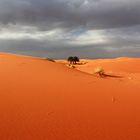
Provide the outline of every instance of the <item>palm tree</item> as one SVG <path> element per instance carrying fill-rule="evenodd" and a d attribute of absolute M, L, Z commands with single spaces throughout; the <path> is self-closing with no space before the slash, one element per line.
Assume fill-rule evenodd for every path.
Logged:
<path fill-rule="evenodd" d="M 74 61 L 75 64 L 80 61 L 78 57 L 76 56 L 73 57 Z"/>
<path fill-rule="evenodd" d="M 69 56 L 67 60 L 69 62 L 71 63 L 69 64 L 73 64 L 74 60 L 72 56 Z"/>
<path fill-rule="evenodd" d="M 67 60 L 69 62 L 71 63 L 69 64 L 77 64 L 75 63 L 80 61 L 78 57 L 76 56 L 72 57 L 74 56 L 69 56 Z"/>

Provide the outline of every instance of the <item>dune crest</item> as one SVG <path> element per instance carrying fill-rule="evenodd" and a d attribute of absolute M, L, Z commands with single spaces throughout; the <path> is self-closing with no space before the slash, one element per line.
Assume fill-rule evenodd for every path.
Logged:
<path fill-rule="evenodd" d="M 39 58 L 28 57 L 2 53 L 0 56 L 0 86 L 1 84 L 0 93 L 0 139 L 3 140 L 95 140 L 139 140 L 140 138 L 139 134 L 140 128 L 140 104 L 140 88 L 139 84 L 140 80 L 140 59 L 135 59 L 132 61 L 127 60 L 122 62 L 114 60 L 82 60 L 88 62 L 83 65 L 76 65 L 76 69 L 71 69 L 65 66 L 62 61 L 58 61 L 55 63 Z M 124 78 L 100 78 L 91 74 L 94 67 L 99 65 L 102 66 L 108 74 L 120 74 L 124 76 Z"/>

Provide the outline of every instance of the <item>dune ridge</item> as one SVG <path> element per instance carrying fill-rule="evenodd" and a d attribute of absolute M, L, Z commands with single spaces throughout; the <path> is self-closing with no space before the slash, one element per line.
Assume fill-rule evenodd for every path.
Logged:
<path fill-rule="evenodd" d="M 0 86 L 1 84 L 0 93 L 0 139 L 3 140 L 94 140 L 139 140 L 140 138 L 139 134 L 140 130 L 140 88 L 140 58 L 128 59 L 125 58 L 112 60 L 81 60 L 88 62 L 84 65 L 77 65 L 75 69 L 70 69 L 64 65 L 65 61 L 58 61 L 55 63 L 39 58 L 31 57 L 2 53 L 0 53 Z M 109 77 L 105 78 L 100 78 L 92 74 L 94 67 L 99 65 L 102 65 L 108 74 L 122 75 L 122 78 L 113 78 Z"/>

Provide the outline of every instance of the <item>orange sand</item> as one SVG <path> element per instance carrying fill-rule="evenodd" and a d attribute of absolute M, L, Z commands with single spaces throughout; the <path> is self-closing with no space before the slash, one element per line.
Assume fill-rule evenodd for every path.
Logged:
<path fill-rule="evenodd" d="M 75 69 L 70 69 L 63 64 L 51 62 L 43 59 L 2 53 L 0 55 L 0 132 L 0 140 L 140 140 L 140 59 L 130 58 L 123 58 L 108 60 L 81 60 L 87 62 L 87 64 L 75 66 L 76 68 L 85 72 L 81 72 Z M 97 66 L 102 66 L 108 74 L 122 77 L 113 77 L 99 78 L 98 76 L 89 74 L 87 73 L 92 73 Z"/>

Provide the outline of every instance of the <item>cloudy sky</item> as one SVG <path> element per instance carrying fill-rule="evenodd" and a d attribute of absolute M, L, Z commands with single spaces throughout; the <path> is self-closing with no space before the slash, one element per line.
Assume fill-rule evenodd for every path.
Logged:
<path fill-rule="evenodd" d="M 136 57 L 140 57 L 140 0 L 0 0 L 0 51 L 11 52 L 30 55 L 41 56 L 47 56 L 53 58 L 64 58 L 70 55 L 76 55 L 82 58 L 112 57 L 125 56 Z"/>

